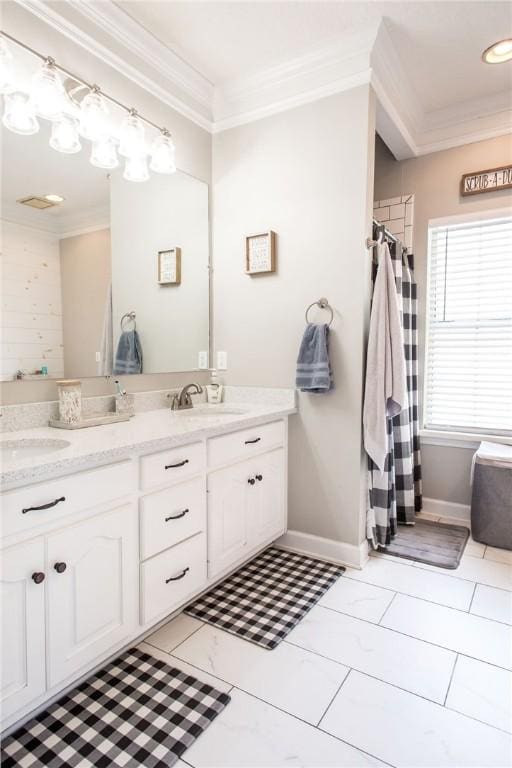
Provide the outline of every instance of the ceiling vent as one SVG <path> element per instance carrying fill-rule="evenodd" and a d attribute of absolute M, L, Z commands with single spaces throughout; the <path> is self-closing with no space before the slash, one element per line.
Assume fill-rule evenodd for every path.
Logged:
<path fill-rule="evenodd" d="M 31 195 L 17 200 L 18 203 L 37 209 L 41 210 L 53 207 L 58 204 L 45 198 Z"/>

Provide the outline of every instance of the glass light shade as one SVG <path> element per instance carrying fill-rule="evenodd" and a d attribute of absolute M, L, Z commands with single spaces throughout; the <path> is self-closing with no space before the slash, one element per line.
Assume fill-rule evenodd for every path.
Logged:
<path fill-rule="evenodd" d="M 11 64 L 12 56 L 2 37 L 0 37 L 0 93 L 6 93 L 12 90 L 13 86 L 13 78 Z"/>
<path fill-rule="evenodd" d="M 107 134 L 107 120 L 108 112 L 104 98 L 98 91 L 93 89 L 82 100 L 79 119 L 80 123 L 79 128 L 81 136 L 94 142 L 99 140 Z"/>
<path fill-rule="evenodd" d="M 149 179 L 149 174 L 145 155 L 135 155 L 137 156 L 130 157 L 126 159 L 123 176 L 127 181 L 142 182 Z"/>
<path fill-rule="evenodd" d="M 78 119 L 66 114 L 62 114 L 57 121 L 53 123 L 49 145 L 57 151 L 69 154 L 77 153 L 81 150 L 81 146 L 79 138 L 78 123 Z"/>
<path fill-rule="evenodd" d="M 145 155 L 144 127 L 139 117 L 135 113 L 131 112 L 123 121 L 120 128 L 120 137 L 119 154 L 128 158 Z"/>
<path fill-rule="evenodd" d="M 97 167 L 105 169 L 112 169 L 117 167 L 119 163 L 115 144 L 112 138 L 103 138 L 93 143 L 90 159 L 91 164 Z"/>
<path fill-rule="evenodd" d="M 5 107 L 2 121 L 4 126 L 15 133 L 26 135 L 36 134 L 39 129 L 39 124 L 35 114 L 34 108 L 27 94 L 19 91 L 4 95 Z"/>
<path fill-rule="evenodd" d="M 151 150 L 151 154 L 150 169 L 155 172 L 165 174 L 171 174 L 176 171 L 175 158 L 175 146 L 169 134 L 163 132 L 154 140 Z"/>
<path fill-rule="evenodd" d="M 64 103 L 65 95 L 65 91 L 58 72 L 54 65 L 50 62 L 45 62 L 40 69 L 35 75 L 32 82 L 31 99 L 35 110 L 38 115 L 49 120 L 54 120 L 61 114 Z"/>

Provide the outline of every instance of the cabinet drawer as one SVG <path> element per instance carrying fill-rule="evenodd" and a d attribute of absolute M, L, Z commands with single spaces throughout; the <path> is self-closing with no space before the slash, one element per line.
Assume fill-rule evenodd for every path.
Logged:
<path fill-rule="evenodd" d="M 284 444 L 285 434 L 285 426 L 283 421 L 281 420 L 220 436 L 208 440 L 208 463 L 210 467 L 216 467 L 247 458 L 255 454 Z"/>
<path fill-rule="evenodd" d="M 178 608 L 186 599 L 189 595 L 198 590 L 206 583 L 206 536 L 203 532 L 141 564 L 141 623 L 146 624 Z"/>
<path fill-rule="evenodd" d="M 140 461 L 141 473 L 141 488 L 145 489 L 179 481 L 202 471 L 204 467 L 204 444 L 199 442 L 178 447 L 147 456 L 142 457 Z"/>
<path fill-rule="evenodd" d="M 6 537 L 28 531 L 32 528 L 62 519 L 69 515 L 134 493 L 136 488 L 136 466 L 130 461 L 124 461 L 116 464 L 68 476 L 3 493 L 1 498 L 2 508 L 2 536 Z"/>
<path fill-rule="evenodd" d="M 206 491 L 204 478 L 201 477 L 146 496 L 141 499 L 140 525 L 141 545 L 141 559 L 146 559 L 168 548 L 173 546 L 195 534 L 205 530 L 206 520 Z"/>

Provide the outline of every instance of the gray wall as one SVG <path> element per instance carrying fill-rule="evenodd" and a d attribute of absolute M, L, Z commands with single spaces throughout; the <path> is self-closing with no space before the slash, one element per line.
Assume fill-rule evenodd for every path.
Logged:
<path fill-rule="evenodd" d="M 60 64 L 78 73 L 88 82 L 96 83 L 128 105 L 134 105 L 143 114 L 158 124 L 167 126 L 172 132 L 177 149 L 177 162 L 178 168 L 208 183 L 211 181 L 211 134 L 182 116 L 162 102 L 37 18 L 28 11 L 13 2 L 2 2 L 2 28 L 38 50 L 52 54 Z M 6 404 L 50 400 L 57 397 L 55 382 L 50 380 L 45 382 L 32 382 L 28 381 L 3 383 L 1 387 L 1 403 Z M 129 391 L 140 391 L 179 386 L 190 380 L 190 374 L 156 374 L 129 377 L 123 382 Z M 103 378 L 83 379 L 83 394 L 87 396 L 110 393 L 113 389 L 110 383 Z M 194 372 L 194 378 L 201 383 L 207 382 L 207 374 Z"/>
<path fill-rule="evenodd" d="M 414 193 L 415 197 L 414 220 L 414 249 L 419 301 L 420 374 L 423 372 L 424 357 L 428 226 L 428 219 L 483 211 L 512 206 L 512 190 L 487 193 L 464 198 L 458 193 L 461 176 L 465 173 L 494 167 L 512 162 L 512 140 L 509 135 L 492 139 L 462 146 L 408 160 L 397 162 L 382 141 L 377 137 L 375 159 L 375 199 L 384 199 L 402 194 Z M 468 505 L 470 499 L 470 468 L 473 449 L 427 445 L 423 445 L 424 496 Z"/>
<path fill-rule="evenodd" d="M 290 528 L 357 545 L 365 538 L 362 527 L 365 471 L 361 471 L 361 420 L 364 338 L 368 309 L 370 261 L 364 245 L 371 214 L 373 155 L 373 102 L 369 88 L 364 86 L 214 136 L 213 150 L 214 336 L 216 348 L 228 351 L 227 382 L 240 385 L 294 386 L 296 358 L 305 323 L 304 314 L 307 305 L 325 295 L 336 313 L 331 336 L 331 351 L 336 389 L 327 395 L 300 394 L 300 412 L 290 422 Z M 252 277 L 244 273 L 245 235 L 271 229 L 277 233 L 277 274 Z M 327 316 L 311 313 L 319 321 Z"/>

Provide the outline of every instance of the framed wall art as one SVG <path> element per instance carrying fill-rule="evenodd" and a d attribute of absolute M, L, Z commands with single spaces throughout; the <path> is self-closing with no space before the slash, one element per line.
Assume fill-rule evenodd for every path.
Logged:
<path fill-rule="evenodd" d="M 176 247 L 166 250 L 158 251 L 158 283 L 162 285 L 179 285 L 181 282 L 181 248 Z"/>
<path fill-rule="evenodd" d="M 258 275 L 276 272 L 276 234 L 272 231 L 267 232 L 249 236 L 246 237 L 246 273 L 250 275 Z"/>

